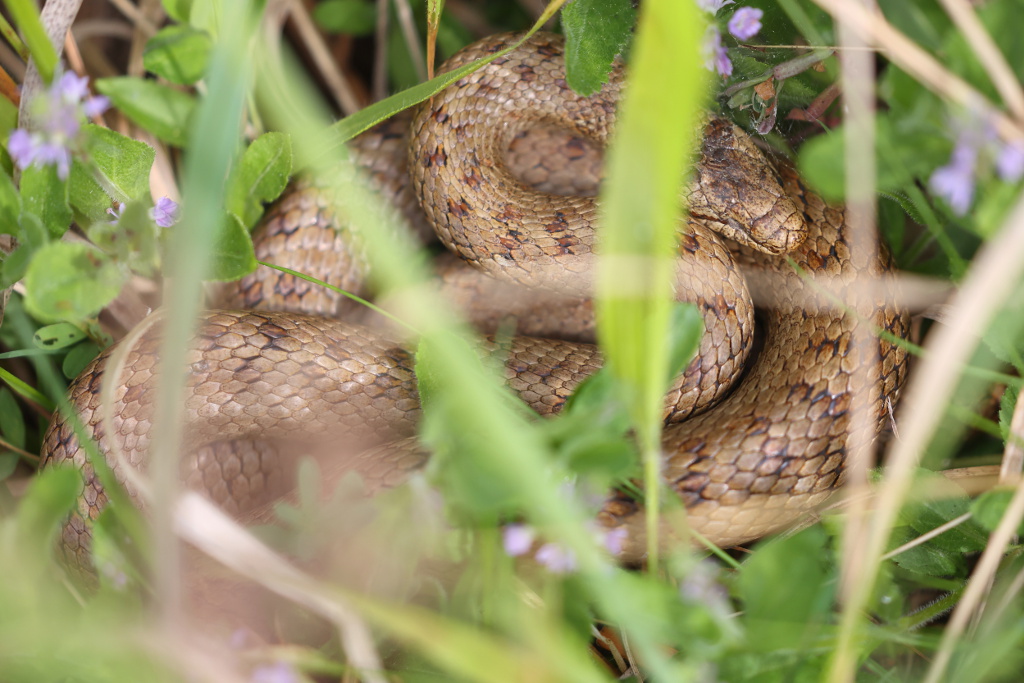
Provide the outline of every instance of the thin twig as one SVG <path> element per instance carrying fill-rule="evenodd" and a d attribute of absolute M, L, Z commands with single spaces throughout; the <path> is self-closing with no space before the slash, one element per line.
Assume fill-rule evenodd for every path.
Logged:
<path fill-rule="evenodd" d="M 343 72 L 339 69 L 319 30 L 301 0 L 290 0 L 286 5 L 290 16 L 299 35 L 313 62 L 319 71 L 334 100 L 345 116 L 351 114 L 362 108 L 356 95 Z"/>
<path fill-rule="evenodd" d="M 936 537 L 947 531 L 956 527 L 965 522 L 972 517 L 972 513 L 965 513 L 929 531 L 883 555 L 881 559 L 884 561 L 895 557 Z"/>
<path fill-rule="evenodd" d="M 377 0 L 376 4 L 377 12 L 377 18 L 375 32 L 375 50 L 372 81 L 372 96 L 374 101 L 378 101 L 387 97 L 387 65 L 389 21 L 389 0 Z"/>
<path fill-rule="evenodd" d="M 420 43 L 419 36 L 408 0 L 395 0 L 398 20 L 412 61 L 418 77 L 422 81 L 426 80 L 427 74 L 422 47 Z"/>

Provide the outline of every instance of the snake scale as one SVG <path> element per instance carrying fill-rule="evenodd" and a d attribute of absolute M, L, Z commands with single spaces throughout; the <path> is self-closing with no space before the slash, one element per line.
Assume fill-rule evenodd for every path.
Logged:
<path fill-rule="evenodd" d="M 885 255 L 855 260 L 842 208 L 829 206 L 807 188 L 787 162 L 764 153 L 735 125 L 709 116 L 693 179 L 684 191 L 691 215 L 680 231 L 679 298 L 697 303 L 707 329 L 698 356 L 675 383 L 666 400 L 663 477 L 685 502 L 691 526 L 719 545 L 733 545 L 776 531 L 824 500 L 843 480 L 853 392 L 868 392 L 873 437 L 906 376 L 906 351 L 873 335 L 867 350 L 854 347 L 856 317 L 898 338 L 907 336 L 907 317 L 875 288 L 859 285 L 887 281 L 891 268 Z M 609 135 L 624 74 L 617 68 L 601 92 L 582 98 L 565 85 L 562 38 L 538 33 L 517 49 L 458 82 L 416 109 L 412 121 L 398 117 L 353 142 L 353 158 L 394 206 L 423 205 L 422 213 L 446 247 L 477 269 L 448 268 L 440 288 L 456 301 L 468 301 L 467 288 L 513 281 L 542 303 L 500 305 L 519 319 L 519 333 L 505 352 L 508 385 L 542 415 L 557 411 L 578 383 L 601 365 L 599 350 L 591 344 L 546 338 L 564 318 L 576 324 L 570 336 L 584 339 L 594 331 L 586 300 L 598 207 L 590 181 L 565 190 Z M 414 434 L 419 410 L 412 358 L 406 347 L 379 330 L 357 323 L 338 297 L 290 276 L 262 270 L 242 281 L 227 300 L 230 308 L 204 314 L 188 359 L 185 435 L 193 456 L 184 459 L 187 482 L 239 514 L 287 487 L 285 469 L 272 444 L 314 441 L 347 444 L 350 463 L 372 487 L 397 485 L 427 457 L 410 444 L 367 447 Z M 160 316 L 154 313 L 114 349 L 108 349 L 74 381 L 68 393 L 79 417 L 106 454 L 114 449 L 132 466 L 145 462 L 155 390 Z M 309 183 L 296 186 L 269 211 L 257 243 L 258 256 L 358 291 L 367 269 L 323 192 Z M 69 461 L 82 468 L 88 485 L 62 536 L 66 553 L 81 562 L 86 560 L 90 525 L 107 501 L 68 422 L 57 416 L 44 439 L 45 464 Z M 629 529 L 624 557 L 639 557 L 645 544 L 640 504 L 612 493 L 598 516 L 602 525 Z M 514 37 L 503 35 L 482 40 L 459 53 L 442 68 L 450 69 L 505 47 Z M 544 143 L 576 157 L 551 179 Z M 518 162 L 505 161 L 539 129 L 540 152 L 525 151 Z M 754 302 L 763 337 L 754 355 Z M 114 381 L 108 404 L 103 386 Z"/>

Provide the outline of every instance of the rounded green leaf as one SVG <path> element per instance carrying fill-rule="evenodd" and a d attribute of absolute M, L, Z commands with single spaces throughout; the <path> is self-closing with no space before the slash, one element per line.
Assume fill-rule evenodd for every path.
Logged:
<path fill-rule="evenodd" d="M 178 146 L 185 146 L 187 139 L 188 122 L 196 103 L 195 97 L 189 94 L 150 80 L 132 77 L 115 77 L 96 80 L 95 87 L 103 94 L 110 98 L 113 104 L 130 119 L 167 143 Z"/>
<path fill-rule="evenodd" d="M 33 336 L 33 342 L 39 348 L 54 350 L 65 348 L 75 344 L 85 338 L 85 332 L 80 328 L 70 323 L 62 322 L 39 328 Z"/>
<path fill-rule="evenodd" d="M 27 271 L 25 279 L 26 291 L 25 302 L 30 314 L 43 321 L 78 321 L 93 316 L 117 296 L 126 278 L 121 269 L 100 251 L 88 245 L 80 243 L 55 242 L 42 247 L 36 254 Z"/>

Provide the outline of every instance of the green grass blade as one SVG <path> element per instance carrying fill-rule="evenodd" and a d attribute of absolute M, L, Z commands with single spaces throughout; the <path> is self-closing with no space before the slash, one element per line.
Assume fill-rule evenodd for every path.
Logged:
<path fill-rule="evenodd" d="M 695 3 L 661 0 L 643 5 L 625 100 L 621 104 L 615 142 L 608 152 L 608 178 L 603 191 L 603 222 L 597 289 L 598 336 L 610 367 L 627 391 L 631 416 L 645 459 L 645 481 L 647 488 L 649 553 L 656 560 L 656 525 L 661 416 L 669 360 L 667 342 L 673 301 L 672 284 L 680 193 L 688 160 L 696 137 L 699 107 L 705 96 L 705 75 L 699 64 L 699 49 L 704 24 Z"/>

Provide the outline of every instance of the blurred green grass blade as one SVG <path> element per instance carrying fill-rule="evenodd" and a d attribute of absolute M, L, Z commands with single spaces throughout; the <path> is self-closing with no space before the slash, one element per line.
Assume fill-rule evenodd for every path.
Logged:
<path fill-rule="evenodd" d="M 186 354 L 202 301 L 202 279 L 210 274 L 216 245 L 223 242 L 223 235 L 217 231 L 224 223 L 226 194 L 225 183 L 239 147 L 244 105 L 248 92 L 254 61 L 248 51 L 258 17 L 251 2 L 224 3 L 222 19 L 232 30 L 220 32 L 213 49 L 207 78 L 208 92 L 194 112 L 189 133 L 189 151 L 184 166 L 182 219 L 172 232 L 167 254 L 168 271 L 175 284 L 165 292 L 166 316 L 160 348 L 162 376 L 155 408 L 151 479 L 155 483 L 151 510 L 153 546 L 156 550 L 155 583 L 169 621 L 174 621 L 180 600 L 179 552 L 172 528 L 172 510 L 178 492 L 179 456 L 183 438 L 181 432 Z"/>
<path fill-rule="evenodd" d="M 36 4 L 33 0 L 5 0 L 5 4 L 19 29 L 25 37 L 25 42 L 40 74 L 45 82 L 49 83 L 52 79 L 58 61 L 56 52 L 48 37 L 39 15 Z"/>
<path fill-rule="evenodd" d="M 608 178 L 602 193 L 603 219 L 597 285 L 598 336 L 609 366 L 625 388 L 631 416 L 645 459 L 645 483 L 647 488 L 649 551 L 656 560 L 656 518 L 661 416 L 666 377 L 670 360 L 667 342 L 673 303 L 672 290 L 680 198 L 685 169 L 694 145 L 700 106 L 705 97 L 705 76 L 699 58 L 704 22 L 695 4 L 676 0 L 656 0 L 643 5 L 624 102 L 620 104 L 615 141 L 608 153 Z"/>
<path fill-rule="evenodd" d="M 23 397 L 36 403 L 51 413 L 55 409 L 55 405 L 45 396 L 34 388 L 4 369 L 0 367 L 0 379 L 7 383 L 14 391 Z"/>

